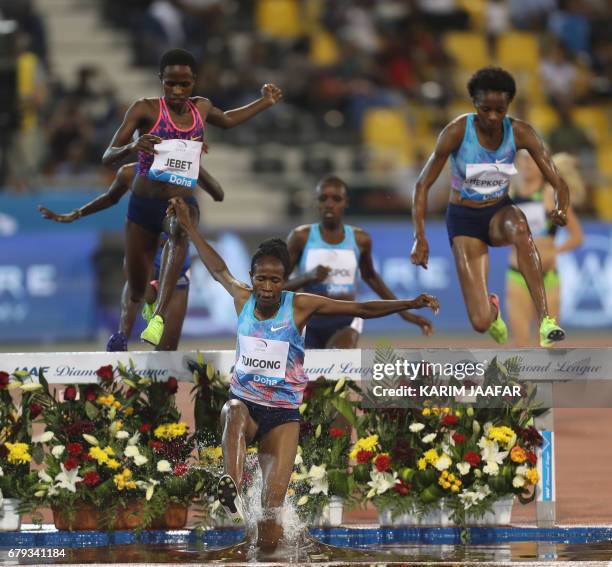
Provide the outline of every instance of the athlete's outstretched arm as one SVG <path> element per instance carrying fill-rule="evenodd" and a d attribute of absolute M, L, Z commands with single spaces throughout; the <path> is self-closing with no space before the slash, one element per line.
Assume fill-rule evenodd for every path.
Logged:
<path fill-rule="evenodd" d="M 221 256 L 212 247 L 198 232 L 195 226 L 193 226 L 186 203 L 180 198 L 170 199 L 167 214 L 176 216 L 179 222 L 194 244 L 203 263 L 215 280 L 219 282 L 234 299 L 237 312 L 239 312 L 244 304 L 248 299 L 250 292 L 250 288 L 245 284 L 236 279 L 230 272 L 227 265 Z"/>
<path fill-rule="evenodd" d="M 295 228 L 288 236 L 287 243 L 290 259 L 290 264 L 289 273 L 292 273 L 299 262 L 307 242 L 310 228 L 306 225 Z M 290 291 L 296 291 L 302 288 L 309 283 L 321 282 L 325 280 L 332 269 L 318 264 L 315 268 L 304 274 L 288 280 L 283 289 Z"/>
<path fill-rule="evenodd" d="M 261 112 L 274 105 L 282 99 L 282 90 L 273 84 L 266 84 L 261 88 L 262 97 L 259 99 L 243 107 L 225 112 L 218 108 L 213 106 L 209 109 L 206 119 L 209 123 L 224 129 L 232 128 L 249 120 Z"/>
<path fill-rule="evenodd" d="M 223 201 L 224 197 L 224 191 L 221 185 L 207 170 L 200 166 L 199 170 L 198 183 L 213 199 L 213 200 L 218 202 Z"/>
<path fill-rule="evenodd" d="M 133 103 L 128 110 L 121 125 L 113 137 L 102 158 L 103 165 L 110 165 L 121 160 L 131 153 L 141 151 L 150 154 L 155 154 L 154 144 L 162 142 L 161 138 L 148 134 L 141 135 L 138 140 L 132 141 L 135 131 L 139 129 L 146 116 L 146 102 L 142 99 Z"/>
<path fill-rule="evenodd" d="M 297 293 L 294 305 L 295 320 L 298 328 L 302 328 L 312 315 L 341 315 L 357 317 L 366 319 L 381 317 L 410 309 L 429 307 L 436 314 L 440 308 L 437 298 L 427 294 L 422 294 L 412 300 L 380 300 L 361 302 L 337 300 L 322 296 L 303 293 Z"/>
<path fill-rule="evenodd" d="M 128 164 L 123 166 L 119 169 L 108 190 L 103 194 L 79 208 L 74 210 L 70 213 L 64 214 L 58 214 L 41 205 L 38 208 L 44 218 L 58 222 L 65 223 L 70 223 L 82 217 L 97 213 L 113 206 L 119 201 L 130 188 L 135 172 L 135 164 Z"/>
<path fill-rule="evenodd" d="M 465 117 L 460 117 L 447 125 L 439 135 L 435 149 L 426 163 L 417 180 L 413 197 L 412 214 L 415 241 L 412 249 L 411 258 L 412 263 L 427 268 L 429 251 L 425 233 L 425 219 L 428 191 L 439 176 L 449 156 L 461 143 L 465 129 Z"/>
<path fill-rule="evenodd" d="M 555 197 L 556 207 L 551 213 L 551 218 L 554 223 L 560 226 L 564 226 L 567 222 L 567 213 L 570 202 L 568 186 L 559 173 L 550 155 L 541 139 L 532 127 L 525 122 L 515 119 L 513 125 L 516 145 L 517 149 L 526 149 L 534 160 L 544 177 L 555 191 Z"/>
<path fill-rule="evenodd" d="M 356 240 L 360 250 L 360 255 L 359 266 L 362 279 L 366 282 L 373 291 L 382 299 L 389 300 L 393 300 L 397 299 L 394 293 L 391 291 L 375 268 L 372 257 L 372 240 L 370 235 L 366 231 L 356 228 L 355 233 Z M 433 326 L 431 321 L 424 317 L 416 315 L 408 311 L 403 311 L 398 314 L 406 321 L 418 325 L 421 329 L 424 335 L 431 335 L 433 332 Z"/>

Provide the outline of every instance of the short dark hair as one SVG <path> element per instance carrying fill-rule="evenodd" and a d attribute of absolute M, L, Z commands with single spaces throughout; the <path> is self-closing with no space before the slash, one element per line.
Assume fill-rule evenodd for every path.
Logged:
<path fill-rule="evenodd" d="M 346 193 L 348 193 L 348 187 L 346 183 L 342 179 L 335 175 L 327 175 L 320 179 L 320 180 L 317 184 L 317 189 L 326 186 L 331 185 L 343 187 Z"/>
<path fill-rule="evenodd" d="M 516 84 L 512 75 L 507 71 L 499 67 L 488 66 L 480 69 L 474 73 L 467 83 L 467 88 L 471 98 L 474 99 L 478 92 L 494 91 L 507 93 L 510 101 L 512 101 L 516 93 Z"/>
<path fill-rule="evenodd" d="M 159 67 L 160 74 L 162 74 L 167 66 L 182 65 L 189 66 L 194 74 L 196 74 L 196 61 L 193 55 L 184 49 L 176 48 L 166 51 L 161 57 Z"/>
<path fill-rule="evenodd" d="M 261 242 L 251 261 L 251 273 L 254 273 L 256 263 L 262 258 L 268 256 L 278 259 L 282 264 L 284 268 L 284 273 L 285 277 L 289 277 L 290 263 L 290 258 L 287 245 L 284 240 L 277 238 L 271 238 Z"/>

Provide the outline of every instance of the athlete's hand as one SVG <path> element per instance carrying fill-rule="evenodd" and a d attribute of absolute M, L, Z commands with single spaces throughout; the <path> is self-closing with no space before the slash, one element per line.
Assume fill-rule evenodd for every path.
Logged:
<path fill-rule="evenodd" d="M 567 223 L 567 211 L 556 208 L 550 214 L 551 219 L 554 224 L 560 226 L 565 226 Z"/>
<path fill-rule="evenodd" d="M 64 223 L 70 223 L 80 218 L 82 216 L 78 210 L 71 211 L 73 212 L 66 214 L 58 214 L 43 206 L 39 204 L 38 208 L 43 218 L 57 222 Z"/>
<path fill-rule="evenodd" d="M 323 282 L 328 276 L 331 271 L 331 267 L 321 265 L 317 265 L 316 267 L 308 272 L 308 275 L 311 280 L 318 283 Z"/>
<path fill-rule="evenodd" d="M 201 153 L 204 154 L 208 154 L 209 152 L 209 144 L 208 146 L 207 142 L 203 142 L 202 145 L 202 149 Z"/>
<path fill-rule="evenodd" d="M 416 265 L 427 269 L 429 254 L 428 241 L 423 237 L 417 237 L 413 245 L 411 255 L 411 262 Z"/>
<path fill-rule="evenodd" d="M 141 152 L 152 155 L 156 153 L 153 145 L 163 142 L 160 137 L 149 134 L 144 134 L 135 141 L 130 144 L 130 152 Z"/>
<path fill-rule="evenodd" d="M 173 198 L 169 200 L 169 205 L 166 212 L 168 216 L 175 216 L 183 228 L 186 229 L 192 227 L 191 221 L 187 204 L 180 198 Z"/>
<path fill-rule="evenodd" d="M 439 303 L 436 297 L 427 294 L 421 294 L 412 301 L 412 308 L 417 309 L 427 307 L 429 307 L 436 316 L 439 311 Z"/>
<path fill-rule="evenodd" d="M 406 321 L 412 324 L 419 326 L 423 335 L 427 336 L 431 336 L 434 332 L 434 328 L 432 322 L 428 319 L 424 317 L 414 314 L 408 311 L 403 311 L 405 312 L 400 312 L 400 316 Z"/>
<path fill-rule="evenodd" d="M 273 84 L 266 84 L 262 87 L 261 92 L 262 96 L 265 101 L 270 103 L 271 106 L 279 102 L 283 98 L 283 94 L 280 88 Z"/>

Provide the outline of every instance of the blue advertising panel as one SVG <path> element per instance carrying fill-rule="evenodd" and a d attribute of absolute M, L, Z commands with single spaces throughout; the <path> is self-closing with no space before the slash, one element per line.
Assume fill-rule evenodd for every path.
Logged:
<path fill-rule="evenodd" d="M 70 230 L 70 234 L 31 234 L 0 238 L 0 342 L 5 343 L 20 341 L 44 342 L 69 339 L 78 340 L 92 338 L 96 329 L 96 282 L 92 259 L 99 242 L 98 232 Z"/>

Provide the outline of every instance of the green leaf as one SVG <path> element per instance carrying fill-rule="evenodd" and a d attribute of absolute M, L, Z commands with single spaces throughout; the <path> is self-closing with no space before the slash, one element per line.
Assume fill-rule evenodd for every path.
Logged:
<path fill-rule="evenodd" d="M 99 410 L 92 403 L 88 401 L 86 401 L 85 406 L 85 412 L 88 418 L 92 421 L 96 419 L 99 414 Z"/>
<path fill-rule="evenodd" d="M 355 427 L 357 423 L 357 419 L 355 413 L 354 407 L 350 402 L 343 398 L 336 397 L 336 398 L 331 399 L 331 403 L 337 410 L 351 425 Z"/>
<path fill-rule="evenodd" d="M 43 462 L 44 458 L 44 452 L 43 448 L 41 444 L 36 444 L 32 446 L 32 450 L 31 454 L 33 459 L 36 464 L 40 464 Z"/>
<path fill-rule="evenodd" d="M 39 369 L 39 371 L 38 375 L 39 381 L 43 386 L 44 389 L 47 394 L 49 394 L 49 385 L 45 377 L 44 378 L 44 373 L 42 369 Z"/>

